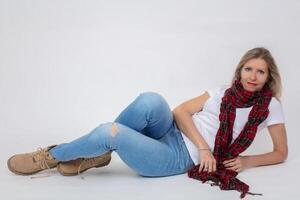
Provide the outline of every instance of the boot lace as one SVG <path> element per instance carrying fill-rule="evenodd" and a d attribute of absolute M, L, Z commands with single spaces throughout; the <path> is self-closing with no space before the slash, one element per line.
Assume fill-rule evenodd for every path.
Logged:
<path fill-rule="evenodd" d="M 43 148 L 39 147 L 36 152 L 35 151 L 32 155 L 32 159 L 34 160 L 35 163 L 36 161 L 41 168 L 41 169 L 51 169 L 48 164 L 47 161 L 53 159 L 53 158 L 49 153 L 47 148 Z M 51 171 L 49 171 L 47 170 L 47 174 L 43 175 L 38 175 L 30 177 L 31 179 L 38 178 L 48 177 L 52 175 Z"/>
<path fill-rule="evenodd" d="M 79 166 L 77 172 L 81 179 L 83 180 L 85 179 L 83 175 L 82 177 L 81 171 L 80 171 L 82 166 L 85 165 L 93 166 L 96 161 L 95 158 L 83 158 L 82 161 Z"/>

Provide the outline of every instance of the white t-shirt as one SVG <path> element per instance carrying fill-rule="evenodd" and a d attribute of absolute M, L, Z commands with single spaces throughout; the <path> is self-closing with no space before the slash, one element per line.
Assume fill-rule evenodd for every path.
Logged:
<path fill-rule="evenodd" d="M 195 125 L 199 132 L 212 150 L 214 149 L 215 137 L 219 128 L 219 119 L 220 107 L 225 91 L 229 86 L 222 86 L 215 89 L 207 91 L 210 97 L 205 103 L 202 111 L 193 114 L 192 118 Z M 275 124 L 284 123 L 284 116 L 281 104 L 274 96 L 269 105 L 269 115 L 258 127 L 257 133 L 266 127 Z M 236 108 L 236 117 L 234 122 L 233 131 L 233 135 L 232 144 L 238 136 L 242 130 L 248 119 L 248 116 L 252 108 L 252 107 L 247 108 Z M 193 161 L 196 165 L 200 163 L 199 158 L 197 147 L 181 132 L 182 135 L 190 155 Z"/>

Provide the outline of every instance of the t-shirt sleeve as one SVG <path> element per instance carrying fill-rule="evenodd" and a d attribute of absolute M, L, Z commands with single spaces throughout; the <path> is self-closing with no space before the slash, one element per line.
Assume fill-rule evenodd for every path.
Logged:
<path fill-rule="evenodd" d="M 268 126 L 276 124 L 284 123 L 285 121 L 282 105 L 275 97 L 273 97 L 270 103 L 269 108 L 269 114 L 267 118 L 266 119 L 266 125 Z"/>
<path fill-rule="evenodd" d="M 212 89 L 208 89 L 207 91 L 210 97 L 213 97 L 217 91 L 219 89 L 217 88 L 210 88 Z"/>
<path fill-rule="evenodd" d="M 210 97 L 213 97 L 217 95 L 221 95 L 221 93 L 224 93 L 225 89 L 229 86 L 225 85 L 221 85 L 221 86 L 209 89 L 207 91 Z"/>

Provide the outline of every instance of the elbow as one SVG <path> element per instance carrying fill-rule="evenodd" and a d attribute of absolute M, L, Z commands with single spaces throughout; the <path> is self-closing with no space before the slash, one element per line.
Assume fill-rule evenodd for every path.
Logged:
<path fill-rule="evenodd" d="M 282 163 L 283 162 L 286 161 L 288 157 L 288 152 L 287 150 L 285 154 L 284 152 L 283 159 Z"/>
<path fill-rule="evenodd" d="M 175 107 L 177 108 L 173 109 L 172 113 L 173 113 L 174 116 L 178 111 L 179 109 L 179 107 Z"/>
<path fill-rule="evenodd" d="M 174 110 L 173 108 L 172 114 L 173 112 L 173 117 L 176 122 L 177 123 L 178 123 L 178 119 L 179 117 L 178 116 L 182 115 L 180 113 L 180 111 L 181 113 L 180 108 L 175 108 Z"/>
<path fill-rule="evenodd" d="M 279 155 L 280 159 L 280 162 L 285 162 L 287 160 L 288 156 L 288 150 L 287 149 L 285 150 L 277 150 L 277 151 L 280 156 Z"/>
<path fill-rule="evenodd" d="M 174 117 L 178 116 L 179 115 L 183 115 L 181 114 L 187 112 L 180 106 L 178 107 L 175 108 L 175 110 L 174 108 L 172 112 Z"/>
<path fill-rule="evenodd" d="M 173 112 L 173 116 L 175 119 L 178 113 L 178 108 L 174 108 L 176 109 L 173 109 L 172 114 Z"/>

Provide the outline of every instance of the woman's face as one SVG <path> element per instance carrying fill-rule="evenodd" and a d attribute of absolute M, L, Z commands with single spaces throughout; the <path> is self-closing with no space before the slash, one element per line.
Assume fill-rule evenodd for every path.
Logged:
<path fill-rule="evenodd" d="M 245 63 L 241 70 L 241 82 L 245 90 L 250 91 L 252 92 L 261 90 L 266 82 L 267 82 L 269 74 L 268 69 L 267 63 L 262 59 L 258 58 L 254 59 L 252 59 Z"/>

